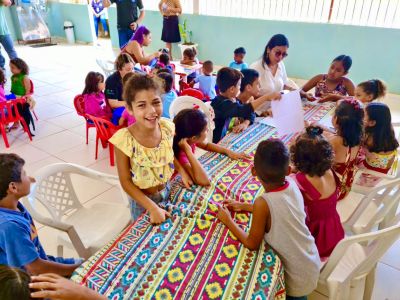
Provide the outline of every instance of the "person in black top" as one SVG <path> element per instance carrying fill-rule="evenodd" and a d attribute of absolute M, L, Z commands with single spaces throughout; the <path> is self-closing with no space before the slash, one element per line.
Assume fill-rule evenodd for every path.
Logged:
<path fill-rule="evenodd" d="M 103 0 L 103 4 L 105 8 L 109 7 L 111 4 L 116 3 L 117 13 L 117 25 L 119 40 L 119 45 L 122 49 L 128 42 L 137 28 L 139 24 L 143 21 L 145 14 L 144 8 L 142 0 Z M 138 17 L 138 9 L 140 13 Z"/>
<path fill-rule="evenodd" d="M 229 129 L 229 125 L 234 117 L 241 118 L 250 121 L 250 125 L 254 122 L 255 116 L 254 110 L 266 102 L 272 99 L 280 99 L 281 95 L 279 92 L 275 93 L 268 98 L 264 97 L 261 97 L 246 104 L 242 104 L 237 99 L 240 89 L 242 74 L 240 71 L 226 67 L 219 70 L 217 74 L 217 85 L 220 91 L 220 94 L 212 100 L 211 106 L 213 107 L 215 115 L 215 128 L 213 132 L 213 142 L 218 143 L 226 134 Z M 240 126 L 235 126 L 235 133 L 239 133 L 245 129 Z"/>
<path fill-rule="evenodd" d="M 122 98 L 123 89 L 122 80 L 124 76 L 132 71 L 134 67 L 134 63 L 132 59 L 128 54 L 124 53 L 120 53 L 115 62 L 115 68 L 117 71 L 112 74 L 106 79 L 105 86 L 105 96 L 109 105 L 113 109 L 112 122 L 113 124 L 118 125 L 119 120 L 123 111 L 125 108 L 125 102 Z"/>

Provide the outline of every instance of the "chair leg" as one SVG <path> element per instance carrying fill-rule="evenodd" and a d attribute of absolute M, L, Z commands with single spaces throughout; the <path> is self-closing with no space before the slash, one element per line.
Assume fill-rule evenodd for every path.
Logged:
<path fill-rule="evenodd" d="M 28 134 L 30 141 L 32 141 L 32 137 L 28 126 L 27 125 L 24 119 L 21 119 L 20 121 L 23 127 L 25 132 Z"/>
<path fill-rule="evenodd" d="M 86 123 L 86 144 L 88 144 L 88 140 L 89 128 L 87 121 Z"/>
<path fill-rule="evenodd" d="M 109 143 L 108 142 L 109 146 L 110 160 L 111 167 L 112 166 L 114 166 L 115 165 L 114 160 L 114 148 L 113 144 Z"/>
<path fill-rule="evenodd" d="M 63 245 L 58 245 L 57 248 L 57 256 L 59 257 L 63 257 Z"/>
<path fill-rule="evenodd" d="M 4 142 L 6 146 L 6 148 L 9 148 L 10 147 L 9 144 L 6 132 L 6 130 L 3 124 L 1 124 L 0 127 L 1 133 L 3 137 Z"/>
<path fill-rule="evenodd" d="M 34 110 L 32 110 L 32 112 L 37 122 L 39 120 Z"/>
<path fill-rule="evenodd" d="M 99 137 L 96 133 L 96 146 L 95 157 L 96 161 L 98 157 L 98 147 L 99 141 Z"/>

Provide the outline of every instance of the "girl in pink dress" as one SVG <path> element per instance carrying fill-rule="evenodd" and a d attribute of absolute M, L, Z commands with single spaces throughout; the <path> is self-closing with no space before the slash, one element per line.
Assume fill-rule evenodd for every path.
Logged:
<path fill-rule="evenodd" d="M 82 93 L 84 97 L 85 109 L 85 113 L 97 117 L 101 117 L 107 119 L 111 119 L 111 109 L 106 105 L 105 96 L 103 92 L 105 88 L 104 77 L 101 73 L 95 72 L 89 72 L 85 80 L 85 87 Z"/>
<path fill-rule="evenodd" d="M 306 213 L 306 224 L 314 238 L 321 258 L 329 257 L 333 250 L 340 240 L 344 238 L 344 231 L 336 207 L 338 199 L 340 182 L 332 168 L 334 160 L 334 155 L 332 147 L 328 141 L 322 135 L 323 131 L 321 127 L 311 126 L 306 129 L 306 133 L 300 135 L 290 149 L 292 162 L 298 172 L 292 175 L 296 182 L 304 198 L 304 205 Z"/>

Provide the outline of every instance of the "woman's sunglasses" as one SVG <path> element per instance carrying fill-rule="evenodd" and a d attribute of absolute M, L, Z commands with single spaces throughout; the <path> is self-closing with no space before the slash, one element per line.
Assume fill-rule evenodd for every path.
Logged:
<path fill-rule="evenodd" d="M 282 56 L 282 58 L 284 58 L 288 56 L 288 53 L 286 52 L 282 52 L 278 50 L 279 51 L 275 51 L 275 53 L 274 53 L 276 57 L 278 57 Z"/>

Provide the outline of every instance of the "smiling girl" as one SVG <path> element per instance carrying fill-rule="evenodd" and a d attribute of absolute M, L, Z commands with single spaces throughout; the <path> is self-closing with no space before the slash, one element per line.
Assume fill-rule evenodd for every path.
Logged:
<path fill-rule="evenodd" d="M 169 182 L 175 169 L 182 175 L 182 181 L 188 189 L 192 184 L 190 177 L 175 158 L 173 150 L 174 124 L 170 121 L 161 117 L 163 110 L 161 98 L 161 87 L 159 83 L 147 75 L 135 75 L 127 81 L 123 94 L 128 112 L 136 119 L 135 123 L 116 132 L 110 141 L 116 148 L 116 158 L 119 178 L 122 186 L 131 199 L 130 204 L 132 218 L 134 222 L 143 212 L 148 211 L 150 215 L 150 223 L 159 224 L 165 221 L 170 214 L 156 204 L 168 199 L 170 188 Z"/>

